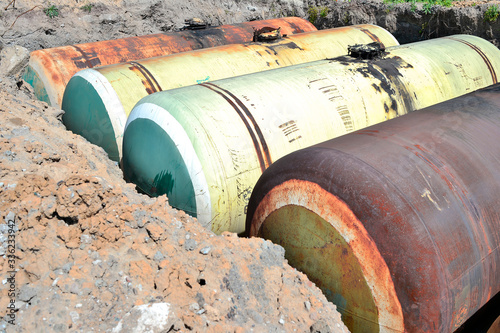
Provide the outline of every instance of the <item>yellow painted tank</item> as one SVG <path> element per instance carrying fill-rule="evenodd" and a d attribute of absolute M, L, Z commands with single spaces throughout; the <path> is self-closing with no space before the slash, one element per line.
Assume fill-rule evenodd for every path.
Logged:
<path fill-rule="evenodd" d="M 65 90 L 62 105 L 64 112 L 63 121 L 68 129 L 83 136 L 91 142 L 103 147 L 114 161 L 120 160 L 123 131 L 127 116 L 138 101 L 149 94 L 160 91 L 246 74 L 288 66 L 347 54 L 349 45 L 360 43 L 380 42 L 386 47 L 398 45 L 397 40 L 383 28 L 372 25 L 358 25 L 292 35 L 272 41 L 228 45 L 130 62 L 80 71 L 69 82 Z"/>
<path fill-rule="evenodd" d="M 282 34 L 292 34 L 318 30 L 307 20 L 295 17 L 273 19 L 233 24 L 194 30 L 186 30 L 111 40 L 64 46 L 33 51 L 23 78 L 28 83 L 33 86 L 37 98 L 57 107 L 61 106 L 64 89 L 71 77 L 80 70 L 135 60 L 153 57 L 228 44 L 248 42 L 252 41 L 255 29 L 262 29 L 268 27 L 281 28 Z"/>
<path fill-rule="evenodd" d="M 197 217 L 200 223 L 218 233 L 229 231 L 240 233 L 245 230 L 245 217 L 250 194 L 261 173 L 274 161 L 289 153 L 406 113 L 432 105 L 496 83 L 500 67 L 500 49 L 483 39 L 465 34 L 388 48 L 386 53 L 375 59 L 356 59 L 347 56 L 268 71 L 156 93 L 143 98 L 133 109 L 126 124 L 123 142 L 123 168 L 125 177 L 150 195 L 168 194 L 170 204 Z"/>

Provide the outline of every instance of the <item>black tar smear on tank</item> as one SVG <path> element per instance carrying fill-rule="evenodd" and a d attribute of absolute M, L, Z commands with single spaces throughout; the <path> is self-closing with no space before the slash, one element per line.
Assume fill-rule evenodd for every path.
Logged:
<path fill-rule="evenodd" d="M 355 69 L 365 77 L 372 77 L 378 80 L 380 83 L 379 85 L 373 84 L 372 85 L 377 92 L 385 91 L 391 98 L 392 102 L 390 108 L 398 115 L 415 110 L 414 98 L 417 97 L 411 95 L 406 88 L 405 84 L 401 80 L 403 76 L 398 69 L 405 68 L 414 68 L 412 65 L 406 62 L 401 58 L 397 56 L 392 56 L 387 51 L 382 56 L 371 60 L 357 59 L 348 56 L 344 56 L 327 60 L 339 62 L 344 65 L 348 65 L 354 63 L 361 63 L 365 66 Z M 400 112 L 396 100 L 392 97 L 399 95 L 403 102 L 406 111 Z M 389 106 L 385 105 L 386 112 L 389 112 Z"/>

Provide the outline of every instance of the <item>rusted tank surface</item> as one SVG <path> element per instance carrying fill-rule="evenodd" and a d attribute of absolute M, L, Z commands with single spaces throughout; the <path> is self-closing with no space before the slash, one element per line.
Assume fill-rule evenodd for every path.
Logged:
<path fill-rule="evenodd" d="M 249 202 L 247 220 L 249 235 L 263 237 L 283 246 L 289 263 L 309 276 L 324 292 L 328 299 L 337 305 L 348 328 L 353 332 L 452 332 L 491 298 L 500 291 L 500 170 L 500 84 L 488 88 L 292 153 L 277 161 L 265 171 L 256 185 Z"/>
<path fill-rule="evenodd" d="M 492 326 L 488 329 L 487 333 L 500 333 L 500 315 L 495 321 Z"/>
<path fill-rule="evenodd" d="M 267 27 L 281 28 L 281 33 L 289 35 L 304 32 L 318 30 L 307 20 L 295 17 L 283 18 L 248 22 L 194 30 L 187 30 L 112 40 L 65 46 L 35 51 L 31 53 L 27 69 L 24 75 L 24 80 L 34 87 L 35 95 L 38 99 L 45 101 L 53 106 L 60 107 L 65 86 L 72 76 L 77 72 L 84 69 L 170 54 L 227 44 L 248 42 L 252 41 L 254 34 L 254 29 L 258 30 Z"/>
<path fill-rule="evenodd" d="M 385 47 L 399 45 L 396 39 L 385 29 L 372 25 L 357 25 L 352 26 L 309 32 L 266 41 L 226 45 L 170 55 L 134 61 L 80 71 L 71 78 L 66 87 L 63 95 L 62 108 L 65 112 L 63 122 L 68 129 L 105 149 L 111 159 L 117 161 L 121 159 L 121 151 L 124 126 L 128 115 L 137 102 L 142 98 L 155 92 L 268 70 L 324 59 L 347 55 L 349 46 L 359 43 L 365 44 L 376 41 L 380 42 Z"/>
<path fill-rule="evenodd" d="M 500 72 L 500 50 L 490 43 L 478 37 L 461 35 L 388 48 L 382 57 L 370 60 L 342 57 L 282 68 L 164 91 L 146 96 L 137 103 L 128 118 L 124 133 L 122 167 L 126 178 L 140 187 L 144 192 L 153 196 L 167 194 L 170 204 L 198 218 L 198 222 L 217 233 L 228 231 L 239 233 L 244 231 L 248 198 L 261 173 L 277 159 L 289 153 L 339 136 L 488 86 L 496 82 L 496 73 Z"/>

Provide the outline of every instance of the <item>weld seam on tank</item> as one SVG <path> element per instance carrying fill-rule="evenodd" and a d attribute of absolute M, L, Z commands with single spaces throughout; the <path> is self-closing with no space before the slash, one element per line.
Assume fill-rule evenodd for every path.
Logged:
<path fill-rule="evenodd" d="M 200 86 L 205 87 L 208 89 L 213 91 L 218 94 L 227 101 L 236 112 L 241 119 L 247 129 L 250 136 L 253 142 L 255 150 L 262 172 L 269 166 L 264 159 L 264 154 L 261 148 L 261 144 L 258 140 L 255 131 L 255 127 L 250 126 L 249 120 L 245 116 L 242 110 L 238 107 L 233 99 L 226 95 L 227 91 L 222 90 L 217 86 L 213 84 L 209 85 L 205 83 L 201 83 Z"/>
<path fill-rule="evenodd" d="M 229 91 L 220 87 L 213 83 L 206 83 L 200 85 L 208 88 L 208 86 L 216 88 L 217 89 L 213 91 L 219 90 L 231 97 L 241 109 L 246 117 L 251 123 L 259 141 L 258 143 L 259 149 L 260 147 L 259 153 L 264 160 L 263 171 L 272 163 L 272 161 L 266 141 L 260 128 L 252 114 L 246 106 L 242 102 L 242 101 Z M 225 100 L 229 102 L 229 98 Z"/>
<path fill-rule="evenodd" d="M 484 61 L 488 68 L 492 76 L 493 84 L 495 84 L 499 81 L 497 81 L 497 76 L 493 66 L 488 58 L 481 49 L 470 43 L 462 39 L 454 37 L 444 37 L 446 38 L 458 41 L 469 46 L 470 47 L 479 54 Z"/>
<path fill-rule="evenodd" d="M 137 62 L 129 62 L 129 64 L 130 64 L 139 70 L 143 76 L 148 82 L 151 88 L 152 88 L 152 92 L 158 92 L 163 90 L 159 84 L 154 76 L 150 73 L 148 69 L 139 63 Z"/>

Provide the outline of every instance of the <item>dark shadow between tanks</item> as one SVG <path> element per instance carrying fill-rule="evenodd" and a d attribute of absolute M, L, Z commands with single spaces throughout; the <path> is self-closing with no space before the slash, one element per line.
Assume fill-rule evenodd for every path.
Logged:
<path fill-rule="evenodd" d="M 453 333 L 496 333 L 495 331 L 491 332 L 488 332 L 488 330 L 492 325 L 496 319 L 500 316 L 500 293 L 497 293 L 494 297 L 481 308 L 470 318 L 460 327 Z"/>

